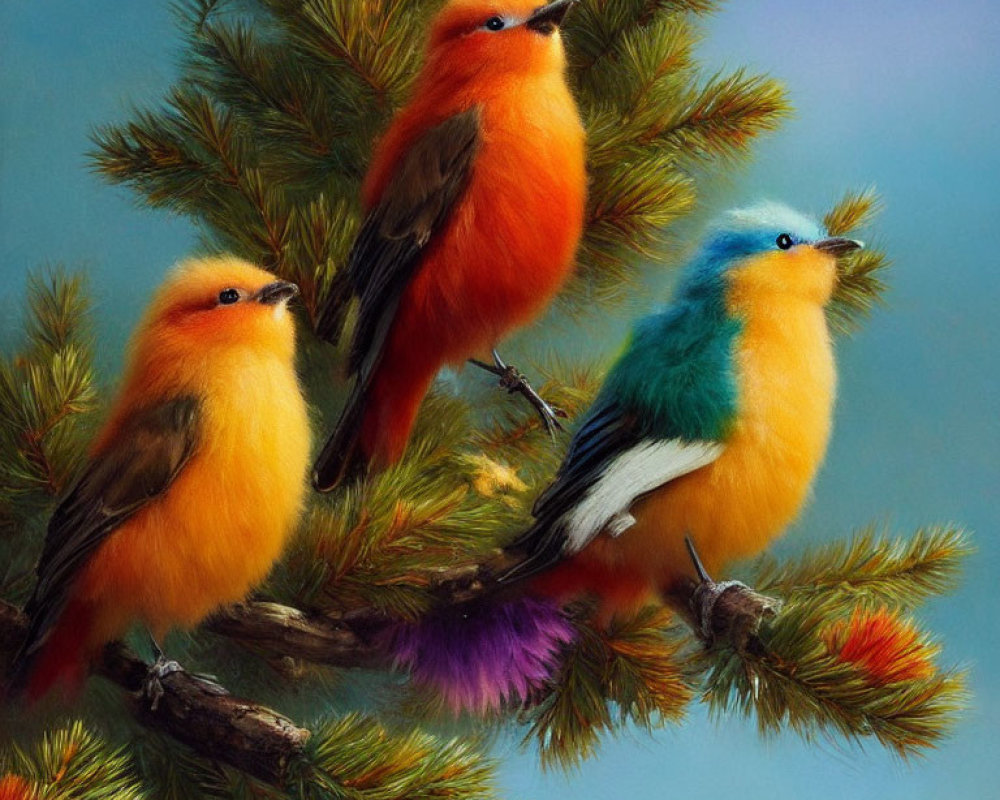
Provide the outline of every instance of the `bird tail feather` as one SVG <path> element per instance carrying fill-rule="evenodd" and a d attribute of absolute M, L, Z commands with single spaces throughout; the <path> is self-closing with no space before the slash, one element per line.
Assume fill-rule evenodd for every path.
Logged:
<path fill-rule="evenodd" d="M 314 486 L 318 491 L 325 492 L 372 469 L 381 470 L 395 464 L 403 455 L 421 402 L 435 374 L 435 368 L 411 363 L 404 366 L 386 358 L 371 375 L 366 368 L 364 379 L 360 374 L 337 423 L 336 428 L 317 459 L 313 476 Z"/>
<path fill-rule="evenodd" d="M 548 682 L 558 666 L 560 651 L 575 639 L 575 630 L 556 601 L 525 595 L 514 597 L 489 597 L 433 612 L 416 623 L 399 623 L 389 630 L 387 648 L 394 655 L 397 665 L 408 670 L 416 683 L 437 692 L 455 714 L 467 711 L 481 714 L 528 701 Z"/>
<path fill-rule="evenodd" d="M 15 694 L 23 694 L 29 703 L 35 703 L 58 685 L 62 687 L 68 697 L 73 697 L 79 692 L 86 678 L 89 656 L 88 649 L 93 616 L 91 610 L 83 604 L 70 602 L 40 646 L 33 646 L 31 635 L 15 660 L 11 688 Z"/>
<path fill-rule="evenodd" d="M 367 461 L 359 450 L 367 401 L 367 390 L 358 381 L 353 388 L 336 426 L 320 453 L 315 463 L 313 471 L 313 484 L 316 491 L 329 492 L 345 481 L 360 475 L 367 466 Z"/>

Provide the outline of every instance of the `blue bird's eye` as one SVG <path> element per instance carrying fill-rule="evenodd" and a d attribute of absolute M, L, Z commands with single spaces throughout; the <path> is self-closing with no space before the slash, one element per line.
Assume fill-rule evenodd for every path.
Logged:
<path fill-rule="evenodd" d="M 503 19 L 497 15 L 489 19 L 484 23 L 484 27 L 489 30 L 495 32 L 504 29 L 505 23 Z"/>
<path fill-rule="evenodd" d="M 219 304 L 224 305 L 234 304 L 240 300 L 240 293 L 238 289 L 230 288 L 222 291 L 219 296 L 218 300 Z"/>
<path fill-rule="evenodd" d="M 784 232 L 783 234 L 779 235 L 776 241 L 778 248 L 785 250 L 790 249 L 794 243 L 791 236 Z"/>

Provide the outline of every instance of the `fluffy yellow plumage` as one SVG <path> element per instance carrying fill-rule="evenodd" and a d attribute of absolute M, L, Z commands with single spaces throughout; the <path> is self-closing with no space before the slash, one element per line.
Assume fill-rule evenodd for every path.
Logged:
<path fill-rule="evenodd" d="M 733 284 L 726 299 L 731 313 L 744 322 L 736 357 L 739 413 L 721 454 L 714 462 L 639 500 L 633 508 L 636 526 L 614 543 L 617 552 L 636 546 L 643 549 L 633 557 L 650 565 L 651 589 L 667 588 L 683 577 L 696 577 L 683 541 L 690 534 L 707 569 L 712 573 L 733 560 L 757 555 L 799 514 L 825 453 L 830 433 L 836 386 L 834 355 L 823 309 L 833 290 L 836 263 L 831 256 L 805 247 L 798 253 L 770 253 L 757 257 L 741 270 L 733 270 Z"/>

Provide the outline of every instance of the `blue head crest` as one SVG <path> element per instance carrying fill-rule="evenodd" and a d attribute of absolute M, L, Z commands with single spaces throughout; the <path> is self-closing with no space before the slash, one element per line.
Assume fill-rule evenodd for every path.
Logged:
<path fill-rule="evenodd" d="M 764 202 L 753 206 L 730 211 L 710 229 L 703 246 L 690 265 L 687 276 L 688 283 L 716 284 L 734 263 L 749 256 L 770 251 L 778 251 L 799 244 L 815 242 L 825 237 L 825 231 L 816 221 L 782 204 L 771 202 Z"/>

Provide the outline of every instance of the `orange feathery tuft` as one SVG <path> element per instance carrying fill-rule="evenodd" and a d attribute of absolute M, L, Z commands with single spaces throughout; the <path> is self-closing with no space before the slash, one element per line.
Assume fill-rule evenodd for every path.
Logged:
<path fill-rule="evenodd" d="M 839 622 L 831 626 L 823 635 L 828 651 L 840 661 L 850 663 L 862 671 L 872 685 L 879 686 L 931 677 L 935 671 L 932 661 L 936 649 L 924 641 L 915 626 L 887 609 L 883 608 L 873 612 L 856 608 L 848 622 Z"/>
<path fill-rule="evenodd" d="M 12 774 L 8 774 L 0 778 L 0 800 L 37 800 L 38 796 L 34 791 L 29 783 L 19 776 Z"/>

